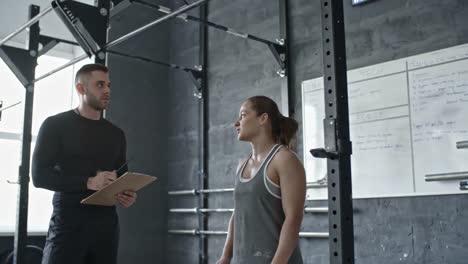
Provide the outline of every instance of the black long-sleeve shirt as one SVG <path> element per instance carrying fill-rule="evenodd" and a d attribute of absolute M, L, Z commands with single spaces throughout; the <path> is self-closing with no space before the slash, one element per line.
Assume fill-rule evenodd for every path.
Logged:
<path fill-rule="evenodd" d="M 87 189 L 87 178 L 96 176 L 98 171 L 113 171 L 121 167 L 126 161 L 126 144 L 125 135 L 123 131 L 105 119 L 93 120 L 85 118 L 71 110 L 66 112 L 47 118 L 41 126 L 37 139 L 32 161 L 32 177 L 34 186 L 55 191 L 53 203 L 55 209 L 70 206 L 78 206 L 81 200 L 94 192 Z M 119 172 L 127 171 L 126 165 Z"/>

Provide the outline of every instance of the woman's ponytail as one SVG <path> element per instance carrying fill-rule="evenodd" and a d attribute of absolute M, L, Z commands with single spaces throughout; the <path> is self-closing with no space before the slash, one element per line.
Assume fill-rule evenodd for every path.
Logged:
<path fill-rule="evenodd" d="M 253 109 L 260 115 L 264 113 L 267 113 L 271 121 L 271 125 L 273 137 L 277 142 L 282 144 L 292 149 L 292 141 L 298 129 L 298 125 L 297 121 L 292 118 L 286 117 L 282 115 L 279 111 L 278 107 L 275 102 L 271 99 L 265 96 L 255 96 L 247 99 L 251 104 Z"/>
<path fill-rule="evenodd" d="M 280 143 L 292 149 L 291 142 L 294 137 L 298 129 L 298 123 L 295 119 L 287 117 L 280 115 L 279 122 L 279 134 L 278 136 Z"/>

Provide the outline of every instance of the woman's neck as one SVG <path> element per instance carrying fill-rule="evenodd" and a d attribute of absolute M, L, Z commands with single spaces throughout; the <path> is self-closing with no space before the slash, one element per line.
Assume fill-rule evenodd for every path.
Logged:
<path fill-rule="evenodd" d="M 252 153 L 252 157 L 255 161 L 259 161 L 264 159 L 265 156 L 269 153 L 272 148 L 276 143 L 273 139 L 269 138 L 260 138 L 255 140 L 251 141 Z"/>

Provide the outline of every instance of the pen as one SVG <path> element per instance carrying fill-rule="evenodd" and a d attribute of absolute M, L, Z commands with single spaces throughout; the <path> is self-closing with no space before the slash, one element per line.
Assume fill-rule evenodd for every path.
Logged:
<path fill-rule="evenodd" d="M 122 166 L 121 164 L 121 168 L 120 166 L 117 170 L 114 170 L 117 172 L 124 168 L 128 163 L 131 159 L 132 158 L 128 159 Z"/>

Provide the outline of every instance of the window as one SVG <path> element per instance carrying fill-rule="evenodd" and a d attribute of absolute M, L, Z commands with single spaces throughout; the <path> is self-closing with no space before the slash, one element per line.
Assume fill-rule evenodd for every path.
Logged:
<path fill-rule="evenodd" d="M 0 193 L 2 193 L 2 216 L 0 220 L 0 232 L 5 233 L 14 232 L 16 225 L 16 214 L 18 185 L 6 182 L 16 182 L 19 174 L 19 166 L 21 162 L 21 152 L 25 89 L 4 62 L 0 59 L 0 100 L 5 108 L 20 101 L 22 103 L 6 110 L 2 114 L 0 122 L 0 158 L 1 162 L 0 187 Z M 87 60 L 74 67 L 69 67 L 50 76 L 36 83 L 33 108 L 32 141 L 31 146 L 31 155 L 34 148 L 37 134 L 42 123 L 47 117 L 73 108 L 78 105 L 78 99 L 74 90 L 73 80 L 77 67 L 90 62 Z M 47 190 L 34 188 L 31 181 L 29 188 L 28 232 L 43 232 L 47 231 L 50 217 L 52 212 L 52 198 L 53 192 Z M 68 62 L 68 59 L 44 55 L 39 58 L 35 76 L 40 76 Z"/>

